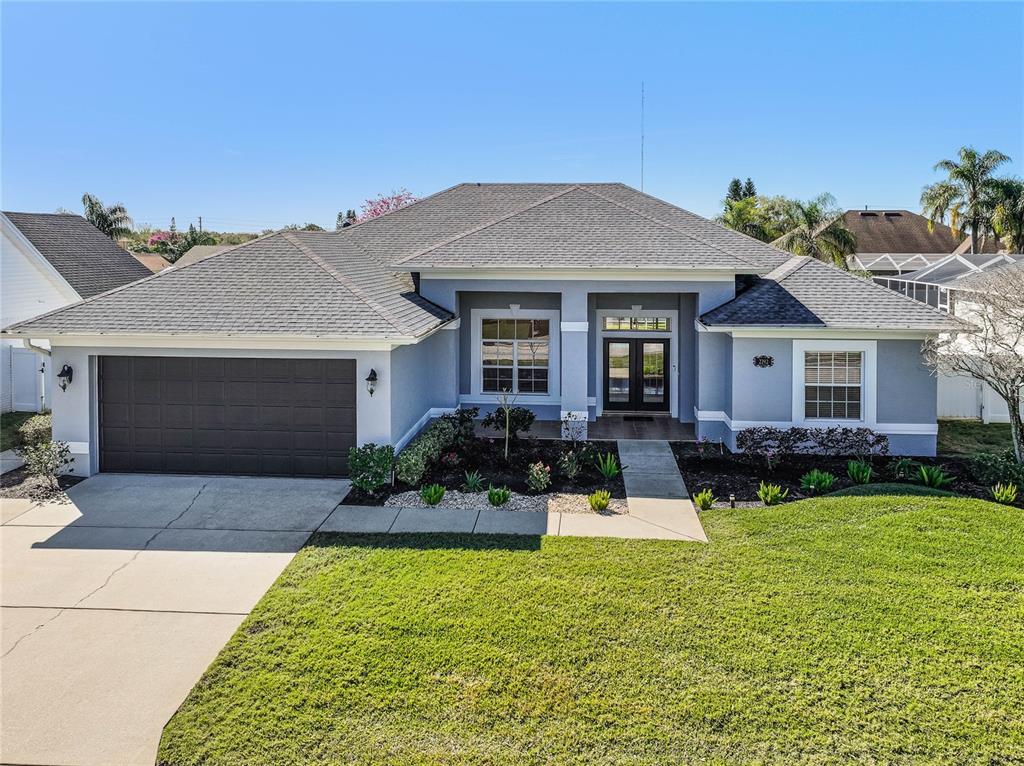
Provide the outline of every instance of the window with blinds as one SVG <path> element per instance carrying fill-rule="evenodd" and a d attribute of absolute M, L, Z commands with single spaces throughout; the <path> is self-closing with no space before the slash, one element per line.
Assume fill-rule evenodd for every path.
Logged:
<path fill-rule="evenodd" d="M 863 352 L 835 352 L 823 351 L 819 352 L 805 352 L 804 362 L 805 408 L 805 418 L 860 420 L 862 416 L 863 386 Z"/>

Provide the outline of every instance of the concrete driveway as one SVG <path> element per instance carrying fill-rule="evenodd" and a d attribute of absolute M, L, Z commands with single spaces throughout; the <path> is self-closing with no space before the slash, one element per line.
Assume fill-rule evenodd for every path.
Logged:
<path fill-rule="evenodd" d="M 2 621 L 2 656 L 0 672 L 0 762 L 19 764 L 152 764 L 163 726 L 236 628 L 306 540 L 340 502 L 349 488 L 346 481 L 100 474 L 70 489 L 71 504 L 37 504 L 14 500 L 2 500 L 0 598 Z"/>

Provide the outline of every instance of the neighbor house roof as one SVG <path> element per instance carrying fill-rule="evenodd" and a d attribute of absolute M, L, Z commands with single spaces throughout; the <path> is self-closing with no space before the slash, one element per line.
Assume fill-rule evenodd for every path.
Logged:
<path fill-rule="evenodd" d="M 948 286 L 955 286 L 968 277 L 1012 264 L 1020 257 L 1003 254 L 972 254 L 968 253 L 951 255 L 927 267 L 889 279 Z"/>
<path fill-rule="evenodd" d="M 132 252 L 133 257 L 149 269 L 150 272 L 157 273 L 167 268 L 171 265 L 163 256 L 158 253 Z"/>
<path fill-rule="evenodd" d="M 186 266 L 167 269 L 142 281 L 13 326 L 10 331 L 37 335 L 166 335 L 291 336 L 362 338 L 403 338 L 423 335 L 451 318 L 450 314 L 416 294 L 409 275 L 384 268 L 331 233 L 309 232 L 285 232 L 254 240 Z M 259 268 L 252 268 L 253 259 L 259 260 Z"/>
<path fill-rule="evenodd" d="M 948 286 L 957 290 L 974 291 L 988 287 L 988 282 L 993 279 L 998 279 L 1003 275 L 1024 270 L 1024 256 L 1017 256 L 1015 260 L 1011 257 L 1012 262 L 1006 262 L 992 268 L 964 276 Z"/>
<path fill-rule="evenodd" d="M 223 251 L 233 246 L 231 245 L 195 245 L 174 262 L 174 266 L 184 266 Z"/>
<path fill-rule="evenodd" d="M 707 326 L 786 327 L 808 327 L 863 330 L 886 329 L 920 330 L 929 331 L 955 328 L 958 324 L 946 315 L 928 306 L 867 280 L 807 256 L 793 256 L 789 260 L 728 302 L 703 315 L 700 321 Z"/>
<path fill-rule="evenodd" d="M 4 215 L 82 298 L 87 298 L 148 276 L 153 273 L 82 217 L 74 214 L 5 212 Z"/>
<path fill-rule="evenodd" d="M 964 238 L 955 236 L 949 226 L 939 223 L 929 226 L 929 218 L 906 210 L 847 210 L 842 217 L 843 223 L 857 238 L 856 252 L 863 262 L 865 255 L 900 254 L 951 254 L 964 244 Z M 997 243 L 990 239 L 983 244 L 982 252 L 996 253 L 998 249 Z"/>

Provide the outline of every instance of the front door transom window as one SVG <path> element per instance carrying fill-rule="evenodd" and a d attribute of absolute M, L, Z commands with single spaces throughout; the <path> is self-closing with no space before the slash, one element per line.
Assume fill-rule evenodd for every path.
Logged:
<path fill-rule="evenodd" d="M 547 394 L 549 389 L 550 345 L 550 321 L 546 319 L 508 319 L 486 318 L 482 320 L 481 339 L 482 391 L 490 393 Z"/>

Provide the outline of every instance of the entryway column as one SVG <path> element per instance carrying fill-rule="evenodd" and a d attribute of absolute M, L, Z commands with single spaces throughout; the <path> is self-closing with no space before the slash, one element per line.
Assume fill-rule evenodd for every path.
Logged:
<path fill-rule="evenodd" d="M 561 375 L 560 379 L 562 432 L 563 437 L 586 438 L 589 412 L 588 405 L 588 293 L 580 286 L 569 286 L 561 292 L 561 352 L 560 357 Z"/>

